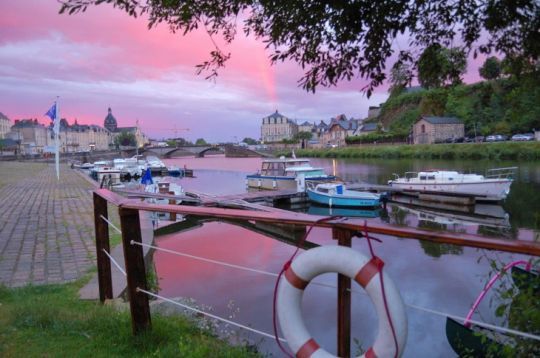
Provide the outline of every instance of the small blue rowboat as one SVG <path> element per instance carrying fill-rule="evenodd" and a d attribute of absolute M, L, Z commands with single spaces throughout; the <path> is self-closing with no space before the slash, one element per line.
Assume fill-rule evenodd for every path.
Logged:
<path fill-rule="evenodd" d="M 375 207 L 380 205 L 380 195 L 368 192 L 364 192 L 349 190 L 342 184 L 338 183 L 322 183 L 317 185 L 313 188 L 307 188 L 307 193 L 310 200 L 316 203 L 332 207 Z"/>

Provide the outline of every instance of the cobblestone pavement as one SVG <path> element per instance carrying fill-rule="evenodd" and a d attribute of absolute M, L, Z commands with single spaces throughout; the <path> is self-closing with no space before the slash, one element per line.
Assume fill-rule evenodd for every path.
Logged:
<path fill-rule="evenodd" d="M 95 261 L 94 231 L 92 193 L 93 187 L 86 179 L 65 165 L 61 165 L 60 182 L 57 181 L 54 164 L 32 163 L 0 162 L 0 283 L 9 287 L 16 287 L 28 284 L 48 284 L 72 281 L 86 274 Z"/>

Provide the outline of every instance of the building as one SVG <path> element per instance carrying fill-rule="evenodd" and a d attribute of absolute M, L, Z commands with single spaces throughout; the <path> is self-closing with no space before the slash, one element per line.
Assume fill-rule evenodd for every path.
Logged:
<path fill-rule="evenodd" d="M 11 131 L 10 130 L 12 125 L 11 122 L 7 116 L 0 112 L 0 139 L 6 138 L 6 134 Z"/>
<path fill-rule="evenodd" d="M 74 151 L 85 151 L 108 150 L 112 141 L 113 136 L 110 131 L 102 127 L 95 125 L 79 125 L 76 120 L 74 124 L 65 128 L 65 147 L 70 148 Z"/>
<path fill-rule="evenodd" d="M 348 119 L 343 113 L 331 119 L 330 123 L 328 127 L 321 137 L 321 141 L 324 146 L 346 146 L 345 138 L 352 135 L 357 129 L 359 120 L 353 119 Z"/>
<path fill-rule="evenodd" d="M 368 115 L 367 119 L 372 119 L 379 116 L 379 115 L 381 111 L 381 107 L 379 106 L 370 106 L 368 109 Z"/>
<path fill-rule="evenodd" d="M 298 132 L 298 125 L 293 121 L 286 117 L 281 114 L 276 110 L 276 112 L 262 119 L 261 134 L 261 139 L 263 143 L 279 142 L 285 140 L 289 140 L 293 138 Z"/>
<path fill-rule="evenodd" d="M 19 148 L 17 150 L 22 154 L 30 154 L 32 155 L 42 153 L 44 148 L 49 145 L 51 141 L 50 130 L 42 124 L 38 123 L 37 119 L 23 119 L 21 120 L 15 120 L 14 124 L 6 135 L 6 138 L 9 138 L 13 140 L 17 143 Z"/>
<path fill-rule="evenodd" d="M 357 129 L 354 133 L 353 135 L 356 136 L 360 136 L 376 132 L 378 128 L 378 123 L 376 122 L 372 122 L 368 123 L 363 123 L 359 125 Z"/>
<path fill-rule="evenodd" d="M 464 125 L 462 121 L 455 117 L 440 117 L 422 116 L 413 126 L 413 144 L 428 144 L 442 142 L 449 139 L 464 137 Z"/>
<path fill-rule="evenodd" d="M 111 133 L 113 138 L 111 142 L 114 142 L 114 138 L 122 133 L 132 133 L 136 139 L 136 143 L 137 147 L 141 147 L 150 142 L 149 141 L 145 134 L 141 131 L 138 125 L 134 127 L 118 127 L 117 124 L 116 118 L 113 116 L 111 108 L 109 106 L 107 115 L 105 118 L 104 123 L 104 127 Z"/>
<path fill-rule="evenodd" d="M 306 132 L 313 133 L 315 130 L 315 126 L 314 124 L 307 121 L 306 121 L 299 125 L 298 126 L 298 132 Z"/>

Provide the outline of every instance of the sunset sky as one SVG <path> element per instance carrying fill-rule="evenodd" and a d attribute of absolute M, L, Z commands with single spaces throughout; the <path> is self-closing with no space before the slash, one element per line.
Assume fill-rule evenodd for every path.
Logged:
<path fill-rule="evenodd" d="M 195 66 L 208 59 L 208 54 L 212 47 L 211 40 L 205 32 L 200 31 L 184 37 L 180 34 L 171 34 L 165 25 L 148 31 L 146 18 L 135 19 L 107 4 L 89 8 L 85 13 L 74 15 L 58 15 L 59 5 L 55 0 L 0 1 L 0 111 L 11 119 L 34 118 L 49 124 L 44 114 L 59 95 L 61 115 L 71 123 L 76 119 L 80 123 L 102 125 L 109 105 L 120 126 L 134 126 L 137 120 L 143 131 L 153 138 L 173 137 L 175 127 L 178 135 L 193 140 L 202 137 L 211 142 L 240 140 L 246 137 L 259 138 L 261 119 L 278 109 L 281 113 L 300 122 L 327 120 L 341 113 L 354 118 L 366 117 L 368 107 L 384 102 L 388 95 L 386 86 L 380 88 L 368 99 L 360 90 L 364 85 L 363 81 L 342 82 L 338 87 L 317 90 L 316 94 L 307 93 L 296 85 L 303 72 L 297 64 L 287 63 L 271 66 L 262 43 L 255 39 L 238 36 L 234 43 L 222 50 L 232 53 L 232 58 L 220 73 L 216 81 L 205 80 L 203 75 L 197 76 Z M 477 64 L 471 64 L 465 80 L 469 82 L 477 80 Z"/>

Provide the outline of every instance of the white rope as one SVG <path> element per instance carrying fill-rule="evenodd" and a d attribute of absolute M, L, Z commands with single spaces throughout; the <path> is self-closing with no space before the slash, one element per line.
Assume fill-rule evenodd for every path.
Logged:
<path fill-rule="evenodd" d="M 209 259 L 201 257 L 183 253 L 176 251 L 158 247 L 153 245 L 133 241 L 129 242 L 133 245 L 137 245 L 146 247 L 151 248 L 156 250 L 174 254 L 180 256 L 186 257 L 197 260 L 212 263 L 245 271 L 258 273 L 269 276 L 275 277 L 279 274 L 248 267 L 232 264 L 221 261 Z M 333 288 L 337 287 L 334 285 L 316 282 L 311 282 L 311 284 L 324 287 Z M 359 293 L 361 291 L 355 291 Z"/>
<path fill-rule="evenodd" d="M 265 271 L 228 263 L 221 261 L 204 258 L 167 249 L 158 247 L 153 245 L 136 242 L 132 240 L 130 243 L 133 245 L 145 246 L 160 251 L 166 252 L 180 256 L 187 257 L 193 259 L 216 264 L 241 270 L 258 273 L 270 276 L 277 277 L 278 274 Z M 470 322 L 476 325 L 494 330 L 540 341 L 540 336 L 507 328 L 497 326 L 477 321 L 470 320 Z M 453 315 L 405 303 L 408 307 L 426 312 L 441 316 L 455 319 L 463 322 L 467 319 L 463 317 Z M 313 282 L 310 284 L 331 288 L 337 288 L 335 285 Z M 365 292 L 352 289 L 348 289 L 348 291 L 357 294 L 365 294 Z"/>
<path fill-rule="evenodd" d="M 105 221 L 114 229 L 120 234 L 122 234 L 122 231 L 119 229 L 110 221 L 102 215 L 100 215 L 101 219 L 103 219 Z"/>
<path fill-rule="evenodd" d="M 266 333 L 238 323 L 229 320 L 197 309 L 183 304 L 170 299 L 151 292 L 137 287 L 137 291 L 142 292 L 154 297 L 161 299 L 165 301 L 179 306 L 184 308 L 212 318 L 232 325 L 237 327 L 243 329 L 259 334 L 272 339 L 275 339 L 274 335 Z M 278 337 L 279 341 L 286 342 L 286 340 L 282 338 Z"/>
<path fill-rule="evenodd" d="M 478 326 L 502 332 L 540 341 L 540 336 L 528 333 L 523 332 L 508 328 L 501 327 L 486 323 L 473 320 L 468 320 L 468 322 Z M 466 318 L 445 313 L 417 306 L 410 304 L 405 304 L 409 307 L 422 311 L 436 315 L 444 317 L 451 318 L 458 321 L 465 322 Z"/>
<path fill-rule="evenodd" d="M 224 266 L 252 272 L 259 273 L 265 275 L 276 277 L 279 275 L 277 274 L 260 270 L 238 265 L 227 263 L 226 262 L 209 259 L 196 256 L 175 251 L 163 248 L 158 247 L 153 245 L 133 241 L 129 242 L 133 245 L 137 245 L 151 248 L 160 251 L 166 252 L 180 256 L 186 257 L 202 261 L 216 264 Z"/>
<path fill-rule="evenodd" d="M 101 250 L 108 256 L 111 261 L 118 269 L 124 276 L 128 276 L 127 275 L 125 271 L 111 255 L 104 249 Z"/>

